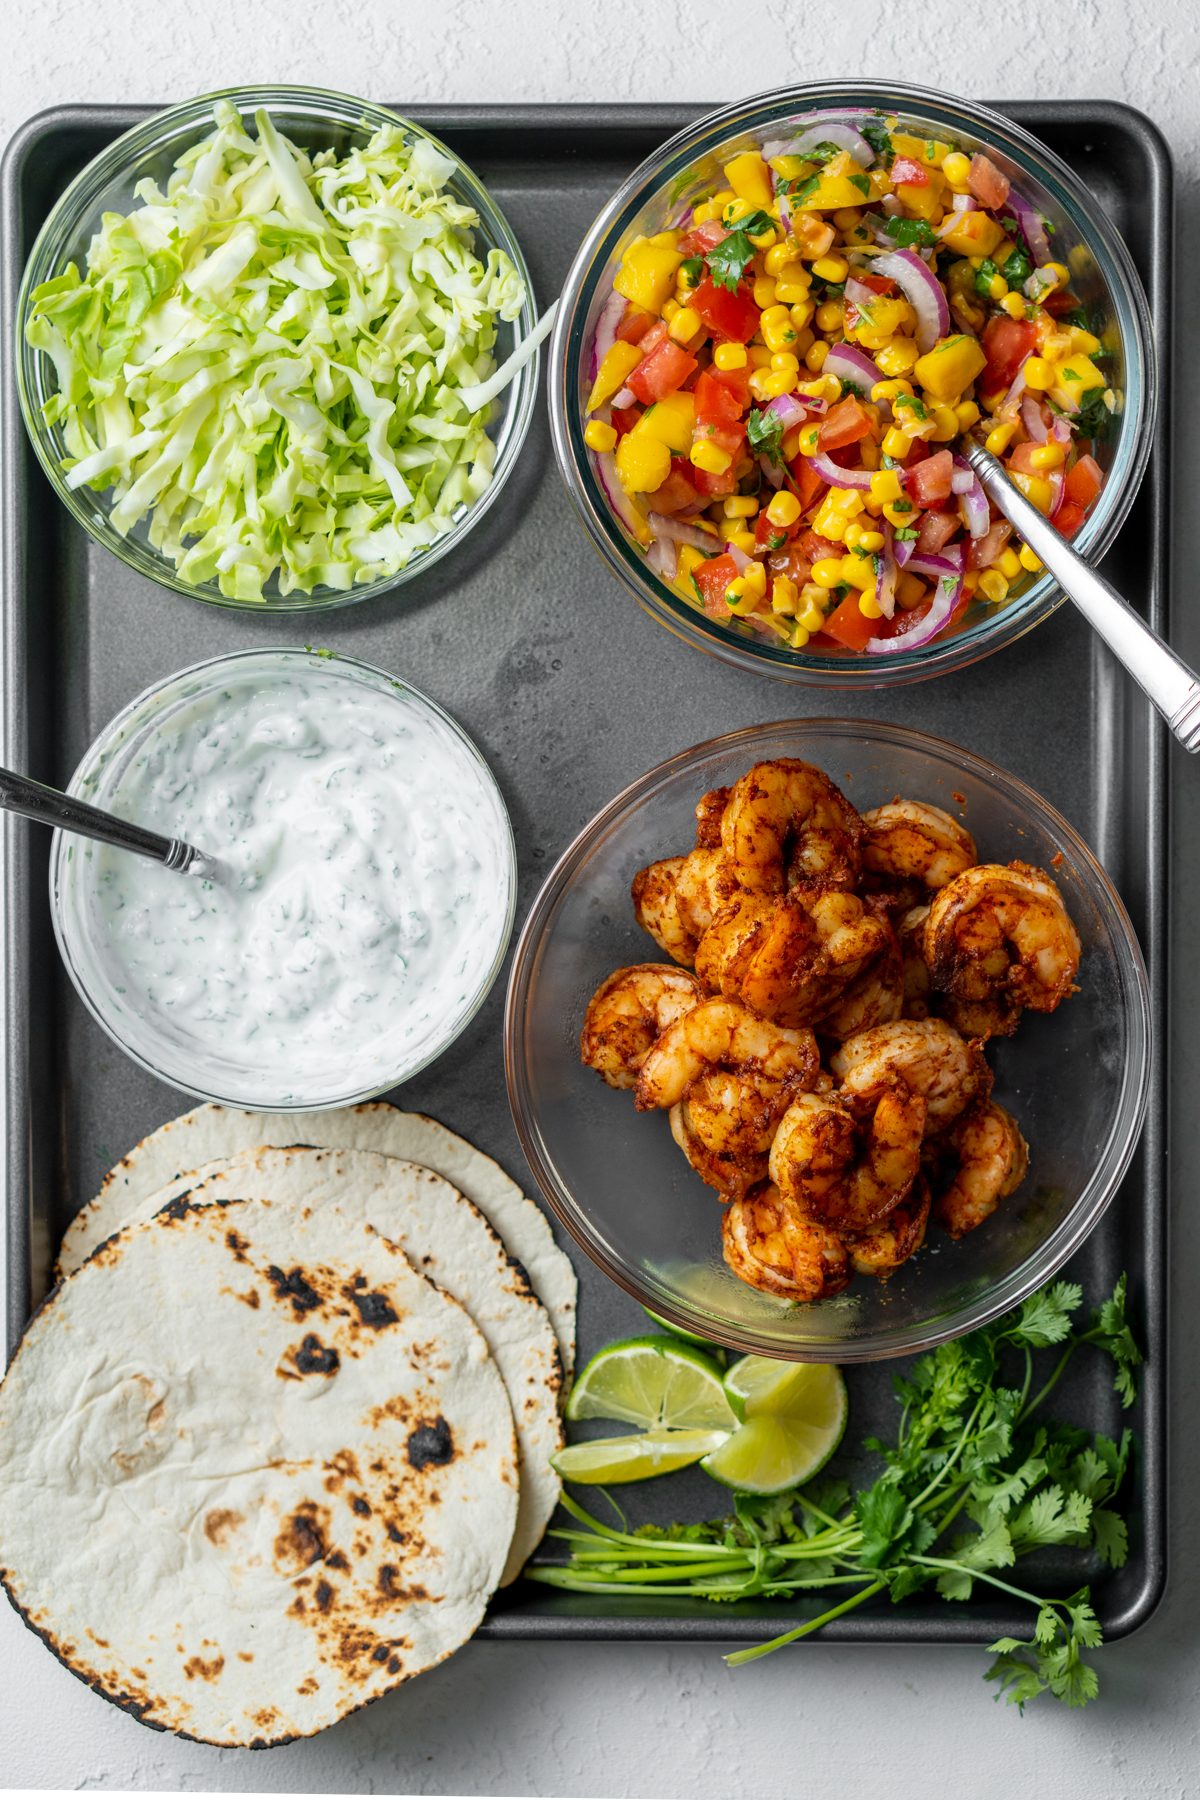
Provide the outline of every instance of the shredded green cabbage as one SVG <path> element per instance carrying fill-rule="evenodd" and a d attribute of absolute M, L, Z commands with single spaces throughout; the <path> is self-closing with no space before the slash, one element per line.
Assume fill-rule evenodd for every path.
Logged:
<path fill-rule="evenodd" d="M 181 156 L 163 194 L 151 180 L 138 184 L 133 212 L 104 214 L 82 277 L 74 264 L 34 290 L 26 328 L 29 343 L 52 359 L 58 384 L 43 413 L 64 435 L 69 485 L 112 490 L 111 521 L 123 535 L 145 518 L 149 540 L 190 584 L 215 580 L 230 599 L 260 600 L 272 575 L 281 595 L 323 587 L 342 590 L 394 574 L 443 535 L 492 480 L 495 447 L 486 432 L 488 406 L 472 411 L 456 390 L 482 382 L 493 371 L 498 319 L 516 320 L 526 296 L 512 259 L 496 248 L 480 261 L 469 236 L 479 216 L 445 189 L 455 165 L 428 141 L 387 125 L 339 159 L 331 149 L 310 157 L 278 133 L 266 111 L 256 112 L 257 140 L 248 134 L 234 105 L 223 100 L 215 105 L 215 132 Z"/>

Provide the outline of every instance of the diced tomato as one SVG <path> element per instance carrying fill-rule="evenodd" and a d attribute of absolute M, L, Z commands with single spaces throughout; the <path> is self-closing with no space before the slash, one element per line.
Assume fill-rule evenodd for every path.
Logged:
<path fill-rule="evenodd" d="M 1071 500 L 1065 500 L 1053 520 L 1053 524 L 1063 537 L 1071 538 L 1084 520 L 1084 510 L 1079 504 Z"/>
<path fill-rule="evenodd" d="M 849 395 L 831 408 L 822 419 L 818 434 L 818 445 L 821 450 L 828 451 L 858 442 L 870 434 L 875 416 L 855 395 Z"/>
<path fill-rule="evenodd" d="M 669 340 L 660 344 L 636 366 L 627 379 L 627 385 L 636 396 L 647 404 L 660 400 L 675 392 L 697 368 L 697 361 L 678 345 Z"/>
<path fill-rule="evenodd" d="M 742 343 L 748 342 L 758 329 L 761 315 L 747 287 L 743 285 L 734 292 L 716 285 L 707 277 L 691 295 L 689 304 L 699 315 L 703 323 L 715 336 Z"/>
<path fill-rule="evenodd" d="M 797 541 L 797 549 L 814 564 L 824 558 L 835 557 L 841 558 L 844 546 L 826 539 L 809 527 Z"/>
<path fill-rule="evenodd" d="M 893 280 L 869 273 L 856 271 L 855 278 L 860 284 L 870 289 L 879 296 L 890 295 L 896 291 L 896 284 Z"/>
<path fill-rule="evenodd" d="M 1010 387 L 1027 355 L 1031 354 L 1036 344 L 1036 330 L 1033 324 L 999 315 L 989 321 L 983 333 L 982 345 L 987 361 L 980 383 L 982 391 L 988 394 L 1001 393 Z"/>
<path fill-rule="evenodd" d="M 921 517 L 916 542 L 917 553 L 924 555 L 937 555 L 956 533 L 960 523 L 954 512 L 927 512 Z"/>
<path fill-rule="evenodd" d="M 691 466 L 682 459 L 673 459 L 671 472 L 659 488 L 646 496 L 648 510 L 666 515 L 672 515 L 699 505 L 700 496 L 686 472 Z"/>
<path fill-rule="evenodd" d="M 994 210 L 1003 206 L 1008 199 L 1010 184 L 1008 179 L 987 156 L 981 153 L 977 153 L 972 156 L 968 177 L 968 189 L 985 209 Z"/>
<path fill-rule="evenodd" d="M 1080 305 L 1079 297 L 1068 289 L 1056 289 L 1041 300 L 1040 304 L 1052 317 L 1059 318 L 1079 309 Z"/>
<path fill-rule="evenodd" d="M 747 428 L 745 422 L 740 420 L 708 420 L 698 424 L 694 436 L 694 441 L 708 442 L 735 459 L 739 456 L 745 441 Z"/>
<path fill-rule="evenodd" d="M 929 456 L 917 465 L 905 467 L 903 480 L 906 490 L 920 507 L 926 507 L 950 497 L 953 462 L 951 453 L 947 448 Z"/>
<path fill-rule="evenodd" d="M 1091 505 L 1103 487 L 1104 477 L 1099 465 L 1090 454 L 1083 454 L 1067 474 L 1065 480 L 1065 491 L 1067 500 L 1085 509 Z"/>
<path fill-rule="evenodd" d="M 821 476 L 814 470 L 810 459 L 798 454 L 789 464 L 788 467 L 794 489 L 803 511 L 807 513 L 824 493 L 827 485 Z"/>
<path fill-rule="evenodd" d="M 890 172 L 892 183 L 896 185 L 924 186 L 928 184 L 928 173 L 923 164 L 913 158 L 906 156 L 897 156 L 893 161 Z"/>
<path fill-rule="evenodd" d="M 693 391 L 698 422 L 739 420 L 744 409 L 736 394 L 725 382 L 717 380 L 713 372 L 704 368 L 697 378 Z"/>
<path fill-rule="evenodd" d="M 657 322 L 653 315 L 633 306 L 628 306 L 624 315 L 616 330 L 616 339 L 638 345 Z"/>
<path fill-rule="evenodd" d="M 641 415 L 641 409 L 633 406 L 626 408 L 612 407 L 610 415 L 612 425 L 620 438 L 636 424 Z"/>
<path fill-rule="evenodd" d="M 969 570 L 981 570 L 992 566 L 1005 548 L 1012 533 L 1012 526 L 1004 519 L 993 523 L 986 534 L 981 539 L 972 539 L 968 545 L 966 565 Z"/>
<path fill-rule="evenodd" d="M 812 562 L 802 554 L 794 544 L 787 544 L 781 549 L 769 552 L 767 556 L 768 569 L 772 578 L 782 576 L 794 581 L 798 588 L 811 579 Z"/>
<path fill-rule="evenodd" d="M 646 357 L 661 344 L 667 341 L 669 336 L 667 323 L 659 319 L 654 321 L 645 333 L 639 340 L 638 346 Z"/>
<path fill-rule="evenodd" d="M 738 573 L 737 566 L 732 556 L 724 552 L 697 565 L 692 575 L 701 594 L 705 611 L 708 616 L 723 620 L 729 616 L 729 609 L 725 598 L 726 592 Z"/>
<path fill-rule="evenodd" d="M 700 255 L 704 255 L 729 234 L 727 228 L 718 221 L 712 220 L 690 228 L 678 242 L 677 249 L 685 259 Z"/>
<path fill-rule="evenodd" d="M 1033 454 L 1043 446 L 1034 441 L 1030 440 L 1014 446 L 1006 459 L 1007 465 L 1012 472 L 1031 474 L 1037 472 L 1037 464 L 1032 461 Z"/>
<path fill-rule="evenodd" d="M 769 519 L 765 503 L 758 515 L 755 528 L 755 543 L 756 551 L 780 551 L 802 530 L 802 521 L 799 517 L 791 526 L 779 525 Z"/>
<path fill-rule="evenodd" d="M 822 632 L 851 650 L 860 651 L 877 632 L 878 622 L 865 616 L 859 607 L 860 594 L 855 590 L 846 596 L 832 613 L 824 621 Z"/>
<path fill-rule="evenodd" d="M 693 466 L 690 478 L 699 493 L 709 499 L 727 497 L 736 491 L 738 483 L 736 464 L 732 463 L 723 474 L 715 474 Z"/>
<path fill-rule="evenodd" d="M 752 398 L 749 383 L 751 370 L 748 365 L 741 369 L 725 371 L 712 366 L 705 371 L 712 381 L 725 388 L 736 401 L 740 412 L 745 412 L 750 408 Z"/>

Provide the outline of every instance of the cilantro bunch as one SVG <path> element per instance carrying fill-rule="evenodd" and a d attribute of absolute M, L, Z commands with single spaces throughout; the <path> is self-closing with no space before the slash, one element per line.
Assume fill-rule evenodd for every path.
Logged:
<path fill-rule="evenodd" d="M 1016 1564 L 1048 1546 L 1070 1546 L 1116 1568 L 1127 1558 L 1127 1527 L 1116 1506 L 1133 1444 L 1128 1429 L 1117 1440 L 1045 1419 L 1044 1407 L 1074 1356 L 1087 1345 L 1110 1357 L 1122 1405 L 1133 1404 L 1140 1354 L 1125 1317 L 1125 1277 L 1081 1326 L 1082 1289 L 1056 1281 L 990 1326 L 926 1354 L 894 1381 L 901 1414 L 894 1441 L 867 1440 L 884 1464 L 875 1482 L 853 1494 L 843 1481 L 821 1480 L 768 1499 L 738 1495 L 731 1516 L 701 1523 L 629 1530 L 605 1525 L 567 1495 L 562 1503 L 576 1525 L 549 1533 L 571 1547 L 565 1565 L 533 1564 L 527 1575 L 554 1586 L 587 1593 L 680 1596 L 727 1602 L 756 1597 L 788 1599 L 807 1591 L 848 1590 L 818 1616 L 770 1641 L 727 1656 L 734 1667 L 792 1643 L 881 1595 L 897 1604 L 930 1589 L 948 1602 L 964 1602 L 981 1582 L 1034 1609 L 1029 1639 L 1005 1638 L 990 1646 L 994 1659 L 985 1676 L 1018 1707 L 1044 1691 L 1070 1706 L 1084 1705 L 1098 1693 L 1096 1672 L 1083 1656 L 1102 1641 L 1086 1584 L 1065 1598 L 1041 1596 L 1009 1578 Z M 1055 1360 L 1038 1385 L 1039 1363 L 1052 1351 Z"/>

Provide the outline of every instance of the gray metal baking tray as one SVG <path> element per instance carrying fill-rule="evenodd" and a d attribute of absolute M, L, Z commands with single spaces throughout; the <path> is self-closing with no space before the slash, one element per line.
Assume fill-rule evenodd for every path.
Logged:
<path fill-rule="evenodd" d="M 522 913 L 556 853 L 610 796 L 663 756 L 718 732 L 792 712 L 844 711 L 836 696 L 802 695 L 693 653 L 649 620 L 591 554 L 553 467 L 543 413 L 501 502 L 475 537 L 403 593 L 309 620 L 233 614 L 177 598 L 129 572 L 86 538 L 54 498 L 25 441 L 14 398 L 10 352 L 15 294 L 26 252 L 51 203 L 78 169 L 147 108 L 68 106 L 36 117 L 11 142 L 3 169 L 4 288 L 3 761 L 62 784 L 103 722 L 145 685 L 186 663 L 240 646 L 310 642 L 356 654 L 408 677 L 456 715 L 490 758 L 512 811 L 520 858 Z M 995 758 L 1045 792 L 1094 846 L 1124 895 L 1149 960 L 1160 1054 L 1143 1142 L 1117 1200 L 1070 1270 L 1096 1296 L 1125 1268 L 1149 1362 L 1133 1422 L 1140 1436 L 1130 1561 L 1120 1574 L 1097 1574 L 1095 1598 L 1109 1638 L 1132 1630 L 1152 1613 L 1165 1585 L 1165 841 L 1164 735 L 1142 700 L 1067 607 L 1037 631 L 973 670 L 911 689 L 860 698 L 860 710 L 922 726 Z M 3 959 L 0 965 L 3 1221 L 0 1250 L 4 1343 L 13 1344 L 42 1290 L 60 1230 L 118 1156 L 187 1102 L 125 1059 L 84 1012 L 58 963 L 48 918 L 46 834 L 8 818 L 3 833 Z M 554 294 L 584 229 L 623 176 L 700 106 L 419 107 L 412 114 L 459 150 L 494 191 L 521 239 L 543 304 Z M 1150 121 L 1120 104 L 1078 101 L 1003 105 L 1075 167 L 1111 213 L 1138 263 L 1156 323 L 1163 386 L 1155 456 L 1137 503 L 1105 569 L 1159 630 L 1166 628 L 1172 173 L 1168 149 Z M 805 1614 L 780 1604 L 605 1603 L 521 1582 L 501 1595 L 482 1631 L 490 1636 L 745 1641 L 774 1633 Z M 397 1097 L 459 1128 L 528 1182 L 506 1103 L 501 1055 L 502 980 L 460 1044 Z M 1029 1624 L 988 1604 L 865 1609 L 824 1632 L 834 1641 L 981 1642 Z M 639 1308 L 579 1255 L 581 1358 L 610 1338 L 645 1327 Z M 648 1516 L 700 1516 L 719 1496 L 699 1475 L 629 1490 Z M 894 1402 L 885 1364 L 852 1370 L 852 1438 L 889 1426 Z M 1063 1405 L 1110 1432 L 1121 1424 L 1106 1378 L 1084 1367 Z"/>

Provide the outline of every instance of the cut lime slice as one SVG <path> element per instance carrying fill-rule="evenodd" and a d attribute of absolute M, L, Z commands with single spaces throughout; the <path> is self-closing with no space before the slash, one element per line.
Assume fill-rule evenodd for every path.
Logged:
<path fill-rule="evenodd" d="M 708 1429 L 729 1432 L 737 1423 L 722 1385 L 722 1369 L 701 1352 L 669 1336 L 646 1336 L 614 1343 L 596 1354 L 577 1377 L 565 1413 L 571 1421 L 600 1418 L 622 1421 L 656 1430 Z"/>
<path fill-rule="evenodd" d="M 724 1377 L 725 1392 L 738 1419 L 748 1419 L 764 1415 L 797 1417 L 815 1422 L 840 1418 L 844 1429 L 847 1402 L 844 1382 L 838 1368 L 832 1364 L 795 1363 L 754 1355 L 745 1355 L 731 1365 Z"/>
<path fill-rule="evenodd" d="M 713 1348 L 712 1340 L 707 1339 L 700 1335 L 685 1330 L 672 1324 L 648 1308 L 643 1308 L 650 1320 L 663 1331 L 682 1341 L 705 1348 Z"/>
<path fill-rule="evenodd" d="M 553 1466 L 564 1479 L 580 1484 L 611 1485 L 637 1481 L 683 1468 L 718 1449 L 728 1435 L 724 1429 L 691 1429 L 670 1431 L 659 1430 L 574 1444 L 566 1447 L 551 1458 Z"/>

